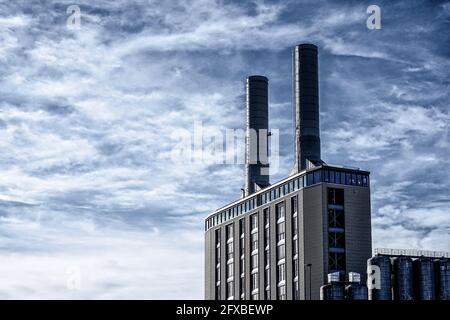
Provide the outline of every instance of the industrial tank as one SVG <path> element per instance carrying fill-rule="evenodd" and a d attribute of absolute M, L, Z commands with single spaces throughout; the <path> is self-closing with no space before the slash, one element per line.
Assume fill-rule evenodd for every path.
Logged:
<path fill-rule="evenodd" d="M 442 258 L 435 261 L 435 273 L 436 279 L 437 295 L 439 300 L 450 300 L 450 260 Z"/>
<path fill-rule="evenodd" d="M 415 295 L 416 299 L 421 300 L 436 300 L 436 291 L 434 271 L 433 264 L 433 259 L 428 257 L 421 257 L 414 261 L 413 260 L 414 277 L 414 281 Z"/>
<path fill-rule="evenodd" d="M 379 279 L 380 277 L 380 282 L 378 288 L 374 287 L 375 283 L 371 285 L 368 283 L 369 288 L 368 293 L 369 300 L 392 300 L 391 277 L 391 262 L 389 257 L 385 256 L 380 256 L 378 255 L 371 258 L 367 261 L 368 269 L 373 266 L 378 266 L 380 270 Z"/>
<path fill-rule="evenodd" d="M 320 287 L 320 300 L 344 300 L 345 292 L 344 284 L 340 283 L 330 283 L 332 284 L 327 284 Z"/>
<path fill-rule="evenodd" d="M 412 258 L 404 256 L 394 257 L 394 300 L 414 300 L 413 279 L 413 267 Z"/>
<path fill-rule="evenodd" d="M 346 293 L 346 299 L 349 300 L 368 300 L 368 291 L 367 286 L 364 285 L 359 283 L 349 283 L 351 284 L 347 285 L 345 289 Z"/>

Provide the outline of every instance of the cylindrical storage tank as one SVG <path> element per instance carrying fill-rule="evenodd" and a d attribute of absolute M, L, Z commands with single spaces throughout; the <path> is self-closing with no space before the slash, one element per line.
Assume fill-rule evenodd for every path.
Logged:
<path fill-rule="evenodd" d="M 331 283 L 333 284 L 329 284 L 321 286 L 320 291 L 320 300 L 344 300 L 345 293 L 345 289 L 343 284 L 341 283 Z"/>
<path fill-rule="evenodd" d="M 346 299 L 349 300 L 368 300 L 368 291 L 367 286 L 357 283 L 352 283 L 345 287 L 346 295 Z"/>
<path fill-rule="evenodd" d="M 394 258 L 394 300 L 414 300 L 413 277 L 413 266 L 412 259 L 408 257 L 402 256 Z"/>
<path fill-rule="evenodd" d="M 368 260 L 367 265 L 368 263 L 368 294 L 369 300 L 392 300 L 391 273 L 391 262 L 389 257 L 385 256 L 374 256 Z M 369 284 L 369 279 L 373 280 L 371 284 Z M 379 274 L 378 274 L 376 266 L 379 268 Z M 379 279 L 379 285 L 377 282 Z"/>
<path fill-rule="evenodd" d="M 421 300 L 435 300 L 436 296 L 435 292 L 436 292 L 434 271 L 433 262 L 433 258 L 424 257 L 420 257 L 413 262 L 414 272 L 414 281 L 415 295 L 416 299 Z"/>
<path fill-rule="evenodd" d="M 435 261 L 435 272 L 436 282 L 437 296 L 439 300 L 450 300 L 450 260 L 443 258 Z"/>

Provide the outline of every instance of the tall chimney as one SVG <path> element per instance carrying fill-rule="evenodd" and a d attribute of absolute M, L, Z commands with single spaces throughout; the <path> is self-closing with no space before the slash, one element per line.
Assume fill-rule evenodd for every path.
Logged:
<path fill-rule="evenodd" d="M 249 195 L 257 191 L 257 187 L 265 187 L 269 185 L 268 143 L 268 80 L 265 76 L 254 75 L 248 77 L 246 81 L 246 109 L 247 113 L 246 134 L 246 166 L 245 189 L 245 195 Z"/>
<path fill-rule="evenodd" d="M 295 138 L 295 156 L 293 174 L 300 172 L 308 167 L 308 161 L 314 164 L 321 162 L 320 132 L 319 115 L 319 96 L 318 73 L 318 51 L 317 46 L 310 44 L 300 44 L 295 47 L 293 51 L 293 105 Z"/>

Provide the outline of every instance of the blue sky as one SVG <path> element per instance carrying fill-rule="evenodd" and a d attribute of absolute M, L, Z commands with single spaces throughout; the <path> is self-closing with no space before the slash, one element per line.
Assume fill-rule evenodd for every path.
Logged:
<path fill-rule="evenodd" d="M 207 129 L 245 128 L 244 80 L 248 74 L 263 74 L 270 78 L 270 127 L 280 130 L 280 170 L 270 180 L 279 180 L 288 174 L 292 165 L 291 48 L 298 43 L 311 42 L 319 46 L 322 152 L 325 162 L 359 167 L 371 171 L 373 230 L 373 247 L 412 248 L 450 251 L 450 170 L 449 57 L 450 3 L 446 1 L 381 1 L 366 3 L 359 1 L 220 1 L 2 1 L 0 5 L 0 243 L 0 298 L 203 298 L 203 218 L 211 211 L 237 198 L 243 183 L 243 167 L 239 165 L 214 165 L 201 162 L 183 163 L 170 156 L 176 144 L 172 134 L 180 129 L 192 132 L 195 122 L 202 122 Z M 371 4 L 380 5 L 382 29 L 368 31 L 366 7 Z M 73 3 L 81 7 L 81 29 L 68 30 L 66 8 Z M 81 284 L 74 289 L 69 284 L 74 269 Z"/>

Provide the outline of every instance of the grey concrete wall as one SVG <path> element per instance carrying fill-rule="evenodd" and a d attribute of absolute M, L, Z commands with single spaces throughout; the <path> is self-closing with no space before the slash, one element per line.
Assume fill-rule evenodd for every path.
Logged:
<path fill-rule="evenodd" d="M 310 279 L 311 281 L 311 300 L 318 300 L 320 296 L 320 287 L 323 283 L 324 275 L 324 239 L 323 198 L 323 192 L 322 185 L 316 185 L 314 186 L 303 189 L 303 224 L 304 240 L 303 244 L 304 260 L 304 264 L 312 264 L 311 279 L 309 277 L 309 272 L 308 268 L 305 268 L 305 283 L 306 299 L 309 299 L 309 293 Z"/>
<path fill-rule="evenodd" d="M 346 251 L 346 261 L 347 273 L 352 271 L 360 273 L 362 277 L 362 281 L 365 281 L 367 265 L 367 260 L 372 256 L 371 235 L 371 215 L 370 192 L 369 188 L 345 186 L 344 190 L 345 204 L 344 203 L 345 217 Z"/>

